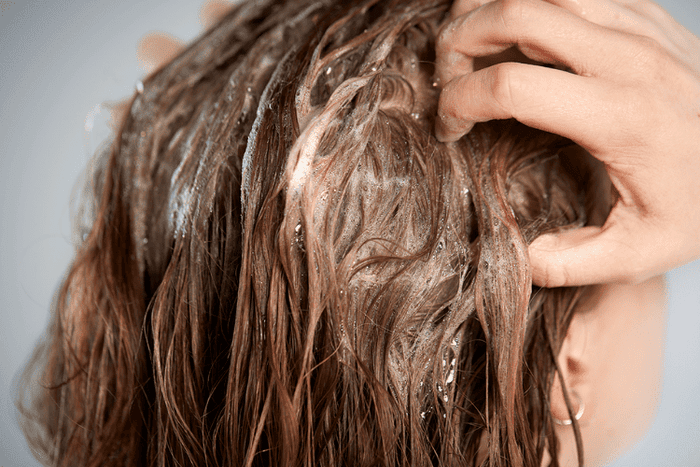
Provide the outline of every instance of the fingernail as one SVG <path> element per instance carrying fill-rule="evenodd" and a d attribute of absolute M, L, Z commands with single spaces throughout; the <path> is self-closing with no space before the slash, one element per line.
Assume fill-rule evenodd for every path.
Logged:
<path fill-rule="evenodd" d="M 454 125 L 450 125 L 445 122 L 449 120 L 445 116 L 439 115 L 435 123 L 435 135 L 439 142 L 453 142 L 458 140 L 472 129 L 475 123 L 470 122 L 460 122 L 459 128 L 456 132 L 450 128 L 454 128 Z"/>
<path fill-rule="evenodd" d="M 440 121 L 440 118 L 437 118 L 435 125 L 435 135 L 438 141 L 443 142 L 449 142 L 454 141 L 450 139 L 449 131 L 448 133 L 444 126 Z"/>

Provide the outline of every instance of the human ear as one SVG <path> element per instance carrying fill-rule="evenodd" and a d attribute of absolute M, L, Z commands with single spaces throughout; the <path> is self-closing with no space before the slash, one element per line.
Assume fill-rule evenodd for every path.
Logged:
<path fill-rule="evenodd" d="M 577 423 L 583 444 L 585 447 L 584 434 L 595 410 L 595 387 L 596 361 L 595 340 L 591 337 L 595 335 L 596 315 L 590 311 L 595 309 L 600 297 L 600 289 L 591 287 L 584 295 L 572 317 L 557 357 L 557 367 L 550 392 L 550 412 L 554 421 L 554 428 L 558 442 L 558 458 L 560 466 L 579 466 L 579 446 L 576 440 L 576 433 L 573 423 Z"/>
<path fill-rule="evenodd" d="M 653 419 L 660 389 L 665 323 L 665 290 L 663 278 L 658 277 L 640 284 L 615 284 L 599 285 L 585 294 L 585 298 L 577 307 L 557 357 L 559 373 L 555 374 L 550 394 L 550 412 L 555 419 L 565 422 L 576 416 L 582 403 L 584 411 L 578 420 L 585 458 L 585 466 L 604 466 L 641 438 Z M 559 465 L 578 465 L 575 431 L 571 425 L 554 424 L 554 428 L 559 444 Z M 564 394 L 568 394 L 572 413 L 567 408 Z"/>
<path fill-rule="evenodd" d="M 571 322 L 557 358 L 558 371 L 554 378 L 550 394 L 550 411 L 555 421 L 560 426 L 569 426 L 573 417 L 581 424 L 585 423 L 584 418 L 586 414 L 586 404 L 591 402 L 591 373 L 592 369 L 591 354 L 585 352 L 590 324 L 585 313 L 576 313 L 572 318 Z M 567 407 L 567 397 L 569 402 Z"/>

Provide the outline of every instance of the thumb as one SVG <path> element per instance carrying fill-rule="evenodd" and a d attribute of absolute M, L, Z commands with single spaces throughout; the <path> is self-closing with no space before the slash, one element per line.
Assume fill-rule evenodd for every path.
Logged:
<path fill-rule="evenodd" d="M 206 0 L 200 8 L 200 23 L 205 30 L 211 29 L 214 26 L 232 10 L 236 3 L 220 0 Z"/>
<path fill-rule="evenodd" d="M 152 32 L 141 38 L 137 46 L 137 58 L 141 67 L 146 73 L 150 73 L 167 63 L 180 53 L 184 48 L 183 42 L 177 38 L 169 34 L 162 32 Z"/>
<path fill-rule="evenodd" d="M 539 237 L 530 245 L 529 251 L 534 284 L 545 287 L 578 286 L 597 283 L 639 281 L 652 276 L 655 270 L 653 256 L 645 253 L 653 250 L 648 240 L 653 238 L 645 228 L 631 229 L 623 224 L 607 222 L 604 227 L 595 227 L 591 226 L 552 234 L 546 234 Z M 662 256 L 663 252 L 657 251 L 656 257 Z"/>

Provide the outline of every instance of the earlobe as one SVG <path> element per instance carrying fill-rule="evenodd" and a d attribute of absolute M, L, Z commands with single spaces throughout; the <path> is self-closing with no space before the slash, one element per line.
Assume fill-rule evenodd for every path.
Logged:
<path fill-rule="evenodd" d="M 568 391 L 568 395 L 570 403 L 569 406 L 573 409 L 568 412 L 563 392 L 561 392 L 561 397 L 557 404 L 552 406 L 552 416 L 555 423 L 560 426 L 569 426 L 573 424 L 573 421 L 580 421 L 585 413 L 585 403 L 575 390 L 572 389 Z M 566 419 L 562 414 L 566 413 Z"/>
<path fill-rule="evenodd" d="M 566 396 L 558 376 L 555 377 L 550 395 L 550 410 L 555 423 L 560 426 L 568 426 L 572 424 L 572 418 L 581 422 L 586 412 L 586 400 L 588 393 L 585 389 L 585 385 L 579 384 L 571 384 L 564 375 L 564 380 L 566 387 Z M 571 412 L 569 412 L 566 401 L 566 397 L 568 397 Z"/>

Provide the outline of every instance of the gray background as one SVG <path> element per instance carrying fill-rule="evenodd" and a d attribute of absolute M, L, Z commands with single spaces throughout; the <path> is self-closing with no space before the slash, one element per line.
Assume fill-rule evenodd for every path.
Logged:
<path fill-rule="evenodd" d="M 35 465 L 16 422 L 14 403 L 17 374 L 46 326 L 51 298 L 72 256 L 69 209 L 74 186 L 96 146 L 107 133 L 104 111 L 96 113 L 96 104 L 119 99 L 130 94 L 138 77 L 143 76 L 136 59 L 136 43 L 147 31 L 162 30 L 189 41 L 199 33 L 198 15 L 200 2 L 180 0 L 144 2 L 134 0 L 116 1 L 69 2 L 64 0 L 41 3 L 20 1 L 0 3 L 0 250 L 0 467 Z M 659 413 L 648 435 L 614 466 L 656 467 L 661 466 L 700 467 L 700 270 L 700 260 L 668 274 L 670 297 L 664 385 Z M 700 35 L 700 3 L 696 0 L 665 0 L 660 3 L 688 28 Z M 86 131 L 86 116 L 95 115 L 93 132 Z"/>

